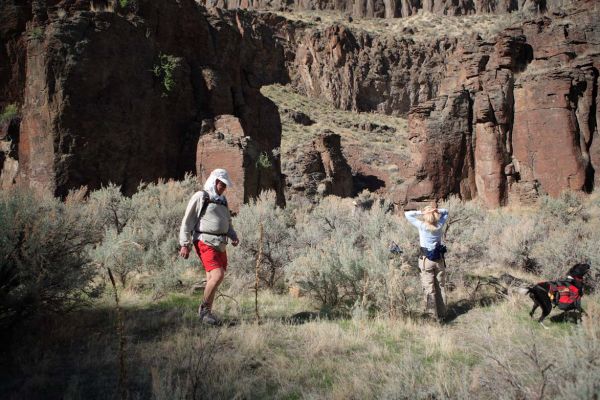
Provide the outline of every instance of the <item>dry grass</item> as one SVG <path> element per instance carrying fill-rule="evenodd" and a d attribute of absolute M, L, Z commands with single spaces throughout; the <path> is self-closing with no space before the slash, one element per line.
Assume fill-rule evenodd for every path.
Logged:
<path fill-rule="evenodd" d="M 324 100 L 309 98 L 294 91 L 291 86 L 273 85 L 261 88 L 261 92 L 277 104 L 282 116 L 282 152 L 288 152 L 294 150 L 301 144 L 309 142 L 319 134 L 328 129 L 341 135 L 343 144 L 354 144 L 365 146 L 367 152 L 381 150 L 399 153 L 407 153 L 407 120 L 403 118 L 373 113 L 359 113 L 337 109 Z M 289 118 L 285 112 L 287 110 L 299 111 L 309 116 L 316 124 L 305 126 L 296 123 Z M 358 126 L 368 123 L 394 128 L 395 133 L 367 133 Z"/>
<path fill-rule="evenodd" d="M 312 309 L 308 300 L 264 292 L 259 295 L 263 323 L 254 321 L 253 293 L 230 293 L 242 307 L 237 310 L 228 309 L 227 299 L 222 298 L 217 301 L 218 312 L 238 322 L 232 327 L 210 328 L 198 324 L 194 318 L 198 296 L 176 294 L 155 303 L 138 296 L 137 308 L 125 308 L 129 375 L 128 388 L 132 398 L 273 398 L 342 399 L 355 398 L 497 398 L 496 393 L 506 393 L 503 398 L 513 398 L 518 395 L 516 387 L 528 398 L 535 398 L 543 383 L 547 395 L 560 393 L 562 385 L 561 374 L 542 377 L 530 356 L 535 353 L 557 370 L 581 356 L 556 353 L 557 345 L 564 349 L 583 345 L 589 349 L 592 362 L 600 343 L 597 321 L 600 316 L 600 297 L 587 297 L 584 302 L 590 317 L 580 326 L 562 323 L 550 323 L 547 331 L 528 318 L 529 300 L 522 296 L 510 296 L 508 300 L 489 307 L 473 309 L 445 327 L 408 319 L 390 319 L 318 320 L 297 325 L 287 323 L 280 318 L 299 311 Z M 47 324 L 45 339 L 40 341 L 38 333 L 25 334 L 15 352 L 19 355 L 14 371 L 0 388 L 4 398 L 45 398 L 50 397 L 81 398 L 114 398 L 116 394 L 117 368 L 117 345 L 113 327 L 114 313 L 105 309 L 92 309 Z M 503 367 L 504 362 L 511 363 L 510 372 Z M 597 372 L 596 365 L 589 373 Z"/>
<path fill-rule="evenodd" d="M 309 24 L 319 29 L 336 24 L 344 24 L 352 29 L 364 31 L 373 34 L 408 38 L 420 43 L 445 36 L 452 38 L 466 37 L 477 34 L 486 39 L 490 39 L 503 30 L 520 24 L 532 16 L 522 12 L 515 12 L 507 14 L 494 15 L 488 14 L 481 14 L 465 16 L 443 16 L 425 12 L 404 18 L 387 19 L 375 18 L 355 18 L 350 23 L 344 14 L 333 11 L 296 11 L 278 13 L 290 20 L 298 20 Z"/>

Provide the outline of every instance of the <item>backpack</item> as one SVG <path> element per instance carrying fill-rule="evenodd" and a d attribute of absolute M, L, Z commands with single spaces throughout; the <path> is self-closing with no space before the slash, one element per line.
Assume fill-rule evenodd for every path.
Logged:
<path fill-rule="evenodd" d="M 200 219 L 203 217 L 209 204 L 211 203 L 224 205 L 224 206 L 228 207 L 228 204 L 226 199 L 223 201 L 215 200 L 211 200 L 209 195 L 206 191 L 202 190 L 203 198 L 203 203 L 200 214 Z"/>
<path fill-rule="evenodd" d="M 228 204 L 226 199 L 224 200 L 212 200 L 207 192 L 203 190 L 202 193 L 203 199 L 203 203 L 200 214 L 198 224 L 198 228 L 200 225 L 200 221 L 203 217 L 205 213 L 207 208 L 210 203 L 223 205 L 228 208 Z M 195 232 L 200 233 L 206 233 L 199 230 L 195 230 Z"/>
<path fill-rule="evenodd" d="M 557 281 L 553 282 L 549 282 L 550 288 L 548 294 L 552 303 L 562 310 L 569 310 L 578 305 L 582 296 L 582 290 L 576 286 L 570 281 Z"/>

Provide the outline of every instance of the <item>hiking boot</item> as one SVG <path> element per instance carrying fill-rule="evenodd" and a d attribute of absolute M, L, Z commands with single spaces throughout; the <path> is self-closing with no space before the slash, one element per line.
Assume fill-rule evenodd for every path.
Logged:
<path fill-rule="evenodd" d="M 200 306 L 198 310 L 198 315 L 201 321 L 202 320 L 203 320 L 206 315 L 210 313 L 210 308 L 208 304 L 203 302 Z"/>
<path fill-rule="evenodd" d="M 210 313 L 210 311 L 211 310 L 207 309 L 200 308 L 198 312 L 198 316 L 200 320 L 203 320 L 206 316 L 206 315 Z"/>
<path fill-rule="evenodd" d="M 220 319 L 215 316 L 212 312 L 208 311 L 205 315 L 201 317 L 201 321 L 206 324 L 211 325 L 221 325 L 221 323 Z"/>

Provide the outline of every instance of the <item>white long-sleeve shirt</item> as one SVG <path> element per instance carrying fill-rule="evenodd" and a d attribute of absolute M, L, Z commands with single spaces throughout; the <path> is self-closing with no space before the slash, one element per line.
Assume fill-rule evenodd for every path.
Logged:
<path fill-rule="evenodd" d="M 428 229 L 427 225 L 416 217 L 423 215 L 421 211 L 409 211 L 405 212 L 405 216 L 412 225 L 418 228 L 419 232 L 420 246 L 429 250 L 433 250 L 436 246 L 437 243 L 442 244 L 443 229 L 442 229 L 448 217 L 448 209 L 438 209 L 440 214 L 440 218 L 437 224 L 436 229 L 432 230 Z"/>

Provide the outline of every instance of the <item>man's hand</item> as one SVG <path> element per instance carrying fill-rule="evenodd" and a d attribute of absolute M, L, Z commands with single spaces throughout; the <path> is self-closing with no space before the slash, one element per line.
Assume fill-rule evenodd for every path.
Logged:
<path fill-rule="evenodd" d="M 186 259 L 189 257 L 190 251 L 188 247 L 186 246 L 182 246 L 180 249 L 179 254 L 182 258 Z"/>
<path fill-rule="evenodd" d="M 239 239 L 232 239 L 231 243 L 234 247 L 238 246 L 239 242 L 240 242 Z"/>

